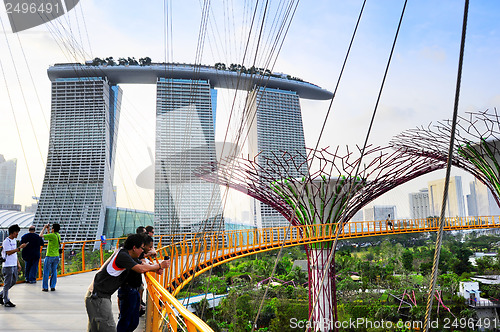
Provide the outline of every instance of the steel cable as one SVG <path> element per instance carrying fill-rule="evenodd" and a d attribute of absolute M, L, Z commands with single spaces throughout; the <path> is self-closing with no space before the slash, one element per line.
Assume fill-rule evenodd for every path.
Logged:
<path fill-rule="evenodd" d="M 436 243 L 432 271 L 432 276 L 429 288 L 425 318 L 425 332 L 429 331 L 432 305 L 433 301 L 433 295 L 435 290 L 438 272 L 438 268 L 442 243 L 442 239 L 444 231 L 446 204 L 448 193 L 449 183 L 454 146 L 455 135 L 458 113 L 458 109 L 461 81 L 466 33 L 468 13 L 469 0 L 465 0 L 463 20 L 461 42 L 457 77 L 455 95 L 452 125 L 450 133 L 451 134 L 448 155 L 443 197 L 440 217 L 439 220 L 439 229 L 437 233 Z"/>

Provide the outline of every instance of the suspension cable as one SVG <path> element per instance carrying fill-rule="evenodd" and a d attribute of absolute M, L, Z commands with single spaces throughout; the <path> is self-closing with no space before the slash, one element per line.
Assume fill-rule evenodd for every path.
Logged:
<path fill-rule="evenodd" d="M 469 0 L 465 0 L 463 20 L 461 42 L 457 77 L 453 115 L 447 163 L 445 182 L 443 196 L 440 218 L 439 219 L 439 229 L 437 234 L 434 257 L 432 271 L 432 276 L 429 288 L 425 318 L 425 332 L 429 331 L 432 305 L 433 301 L 433 295 L 435 290 L 438 272 L 438 268 L 442 243 L 442 239 L 444 231 L 444 226 L 445 222 L 444 217 L 446 209 L 446 204 L 448 195 L 449 181 L 450 177 L 455 135 L 458 113 L 458 109 L 461 81 L 466 33 L 468 13 Z"/>

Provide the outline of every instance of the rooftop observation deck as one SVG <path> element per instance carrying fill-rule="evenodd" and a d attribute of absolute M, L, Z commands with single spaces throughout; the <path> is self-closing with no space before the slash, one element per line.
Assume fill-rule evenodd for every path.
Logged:
<path fill-rule="evenodd" d="M 215 88 L 220 88 L 244 90 L 250 90 L 257 86 L 290 91 L 295 91 L 301 98 L 317 100 L 329 100 L 332 96 L 331 92 L 311 83 L 287 78 L 285 74 L 281 77 L 256 75 L 227 70 L 218 70 L 210 66 L 197 66 L 189 64 L 155 63 L 143 66 L 135 65 L 98 66 L 74 63 L 56 64 L 47 70 L 48 76 L 51 81 L 67 78 L 106 77 L 111 84 L 127 83 L 132 84 L 156 84 L 159 78 L 206 80 Z"/>

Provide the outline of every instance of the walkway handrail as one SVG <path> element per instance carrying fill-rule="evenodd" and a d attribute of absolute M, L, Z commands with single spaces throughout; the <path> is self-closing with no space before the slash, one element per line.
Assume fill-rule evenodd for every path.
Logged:
<path fill-rule="evenodd" d="M 170 292 L 175 295 L 196 276 L 201 274 L 213 267 L 237 258 L 275 249 L 282 247 L 289 247 L 298 245 L 332 241 L 335 235 L 335 229 L 338 224 L 308 225 L 292 226 L 289 232 L 289 227 L 283 227 L 216 232 L 204 234 L 195 234 L 193 238 L 174 243 L 168 246 L 164 247 L 163 254 L 172 258 L 172 264 L 165 275 L 163 286 Z M 438 227 L 438 218 L 426 218 L 424 219 L 392 220 L 389 224 L 388 220 L 376 221 L 357 221 L 344 224 L 339 238 L 344 239 L 364 237 L 436 231 Z M 445 223 L 445 230 L 500 228 L 500 220 L 498 216 L 484 216 L 482 217 L 462 217 L 446 218 Z"/>
<path fill-rule="evenodd" d="M 170 324 L 171 329 L 176 331 L 179 324 L 184 325 L 188 332 L 202 331 L 213 332 L 211 328 L 197 316 L 190 312 L 172 295 L 165 290 L 150 274 L 146 274 L 146 282 L 153 305 L 148 307 L 148 317 L 147 322 L 153 321 L 157 323 L 152 325 L 146 331 L 163 331 L 162 323 Z M 58 276 L 64 276 L 97 270 L 105 261 L 104 256 L 105 246 L 101 240 L 90 240 L 86 241 L 73 241 L 60 243 L 63 250 L 61 257 L 61 271 Z M 81 251 L 81 265 L 79 269 L 74 271 L 67 271 L 66 262 L 66 254 L 68 250 Z M 86 257 L 89 252 L 85 253 L 85 248 L 99 248 L 99 258 L 94 267 L 86 263 Z M 109 250 L 119 247 L 119 241 L 126 238 L 113 238 L 106 241 L 112 241 L 116 240 L 116 245 L 109 246 Z M 39 263 L 38 279 L 42 278 L 42 259 Z M 182 321 L 177 321 L 177 314 L 182 316 Z M 44 248 L 41 248 L 41 254 L 47 245 L 45 244 Z M 166 319 L 166 314 L 168 314 L 168 322 Z M 161 308 L 159 311 L 153 308 Z M 93 250 L 91 253 L 97 252 Z"/>
<path fill-rule="evenodd" d="M 202 320 L 197 316 L 189 311 L 152 276 L 150 272 L 145 274 L 149 297 L 150 297 L 152 306 L 148 306 L 148 319 L 146 323 L 146 331 L 163 331 L 164 324 L 170 324 L 173 330 L 177 330 L 178 325 L 184 323 L 186 329 L 190 332 L 202 331 L 213 332 L 213 330 Z M 183 321 L 176 320 L 179 313 L 182 317 Z"/>
<path fill-rule="evenodd" d="M 488 300 L 481 300 L 477 301 L 470 300 L 466 300 L 465 303 L 470 306 L 473 307 L 487 307 L 491 308 L 496 307 L 500 307 L 500 303 L 496 302 L 496 303 L 492 301 Z"/>

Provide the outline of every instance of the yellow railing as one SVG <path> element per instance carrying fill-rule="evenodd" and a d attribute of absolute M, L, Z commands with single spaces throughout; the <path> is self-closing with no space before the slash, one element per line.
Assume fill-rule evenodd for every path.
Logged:
<path fill-rule="evenodd" d="M 146 323 L 147 327 L 147 331 L 164 331 L 164 326 L 169 326 L 168 331 L 177 331 L 178 329 L 191 332 L 200 331 L 212 331 L 209 326 L 198 317 L 184 308 L 182 304 L 176 300 L 174 296 L 169 293 L 154 279 L 152 275 L 146 274 L 146 279 L 148 291 L 148 313 Z M 61 256 L 59 277 L 98 270 L 105 260 L 105 245 L 99 240 L 83 241 L 65 242 L 61 243 L 62 252 Z M 46 248 L 46 244 L 41 250 L 41 259 L 39 263 L 38 280 L 42 279 L 42 261 Z M 119 247 L 120 241 L 126 238 L 113 238 L 106 241 L 110 243 L 116 240 L 116 244 L 112 247 L 108 246 L 109 250 L 111 251 Z M 97 260 L 95 259 L 91 262 L 88 261 L 89 255 L 98 256 Z M 91 250 L 98 247 L 100 251 Z M 81 264 L 78 262 L 81 256 Z"/>
<path fill-rule="evenodd" d="M 237 258 L 275 249 L 306 244 L 312 245 L 333 240 L 337 224 L 327 224 L 323 225 L 312 225 L 218 232 L 205 234 L 160 235 L 158 246 L 160 253 L 170 258 L 172 266 L 162 275 L 146 274 L 148 293 L 148 309 L 146 321 L 146 331 L 177 331 L 178 329 L 186 331 L 212 331 L 212 329 L 198 317 L 187 310 L 174 296 L 192 279 L 213 267 Z M 398 234 L 437 231 L 438 219 L 392 220 L 392 226 L 386 221 L 351 222 L 344 225 L 339 238 L 343 239 Z M 62 243 L 61 270 L 59 276 L 63 276 L 96 270 L 103 264 L 105 251 L 99 242 L 99 259 L 87 263 L 88 255 L 98 255 L 91 251 L 99 240 L 91 241 L 68 242 Z M 500 228 L 500 218 L 496 217 L 447 218 L 445 222 L 445 230 Z M 79 252 L 81 252 L 81 265 L 75 263 Z M 107 239 L 107 241 L 116 241 L 116 248 L 121 238 Z M 40 261 L 39 279 L 42 274 Z M 69 255 L 68 251 L 75 251 Z"/>
<path fill-rule="evenodd" d="M 166 246 L 162 248 L 163 255 L 171 257 L 171 266 L 162 280 L 163 287 L 175 295 L 196 276 L 201 274 L 213 267 L 237 258 L 276 249 L 282 246 L 287 247 L 305 244 L 313 245 L 317 243 L 333 241 L 337 224 L 326 224 L 324 225 L 311 225 L 230 231 L 206 234 L 192 234 L 186 235 L 184 240 Z M 438 227 L 438 219 L 428 218 L 426 219 L 391 220 L 392 226 L 386 221 L 370 221 L 350 222 L 344 225 L 339 239 L 344 239 L 386 235 L 436 231 Z M 483 217 L 449 218 L 445 220 L 445 230 L 500 228 L 500 217 Z M 170 239 L 178 236 L 169 235 L 161 238 L 161 243 L 165 244 Z"/>
<path fill-rule="evenodd" d="M 148 311 L 146 317 L 146 331 L 177 331 L 178 329 L 191 332 L 202 331 L 212 331 L 212 329 L 202 320 L 197 316 L 193 314 L 189 311 L 153 277 L 152 273 L 146 273 L 146 280 L 148 291 Z"/>

